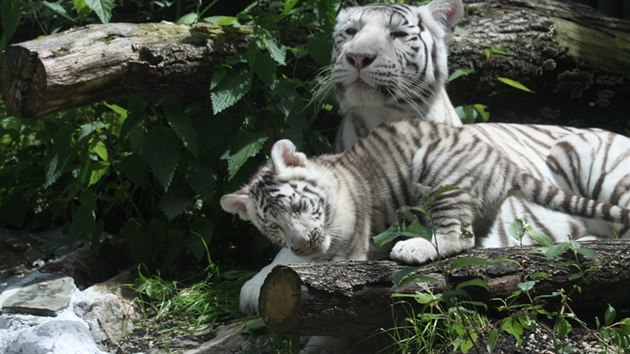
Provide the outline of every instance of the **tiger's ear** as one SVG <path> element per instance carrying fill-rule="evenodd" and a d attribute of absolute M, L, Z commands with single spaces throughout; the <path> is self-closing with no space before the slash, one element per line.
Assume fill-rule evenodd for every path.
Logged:
<path fill-rule="evenodd" d="M 234 214 L 238 214 L 241 219 L 245 221 L 249 220 L 248 212 L 248 208 L 250 208 L 253 202 L 253 200 L 245 190 L 242 189 L 234 193 L 223 195 L 220 200 L 221 207 L 227 212 Z"/>
<path fill-rule="evenodd" d="M 452 29 L 462 18 L 464 14 L 464 9 L 463 4 L 461 0 L 434 0 L 428 4 L 430 10 L 434 18 L 444 25 L 446 29 Z"/>
<path fill-rule="evenodd" d="M 294 144 L 289 140 L 284 139 L 276 142 L 272 147 L 271 154 L 272 161 L 275 171 L 279 173 L 283 170 L 288 168 L 305 167 L 307 159 L 303 153 L 297 152 Z"/>

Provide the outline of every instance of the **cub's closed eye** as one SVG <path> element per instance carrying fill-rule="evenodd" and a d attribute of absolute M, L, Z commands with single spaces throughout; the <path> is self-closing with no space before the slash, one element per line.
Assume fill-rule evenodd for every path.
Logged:
<path fill-rule="evenodd" d="M 392 32 L 391 35 L 394 38 L 400 38 L 408 36 L 408 33 L 403 31 L 394 31 L 396 32 Z"/>
<path fill-rule="evenodd" d="M 280 225 L 276 223 L 273 223 L 269 225 L 269 228 L 272 230 L 276 231 L 280 229 Z"/>
<path fill-rule="evenodd" d="M 354 28 L 350 27 L 352 28 L 347 28 L 345 31 L 346 34 L 351 35 L 351 36 L 356 34 L 359 31 L 355 28 Z"/>

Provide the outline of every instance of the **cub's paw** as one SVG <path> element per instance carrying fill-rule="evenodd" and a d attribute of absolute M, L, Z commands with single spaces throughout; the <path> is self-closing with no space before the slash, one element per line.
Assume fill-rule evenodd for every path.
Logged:
<path fill-rule="evenodd" d="M 402 241 L 397 242 L 394 246 L 390 254 L 391 259 L 411 264 L 421 264 L 437 258 L 437 251 L 432 243 L 422 238 L 418 237 L 416 238 L 412 238 Z"/>
<path fill-rule="evenodd" d="M 258 302 L 261 288 L 264 281 L 264 277 L 260 280 L 258 276 L 254 276 L 253 278 L 244 283 L 240 291 L 239 308 L 242 313 L 249 315 L 254 315 L 259 313 Z"/>

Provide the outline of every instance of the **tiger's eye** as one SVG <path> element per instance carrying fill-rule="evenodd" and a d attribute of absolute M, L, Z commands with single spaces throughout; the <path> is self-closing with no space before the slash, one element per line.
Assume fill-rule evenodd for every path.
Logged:
<path fill-rule="evenodd" d="M 392 32 L 391 35 L 394 38 L 402 38 L 408 36 L 408 33 L 403 31 L 394 31 L 396 32 Z"/>
<path fill-rule="evenodd" d="M 350 27 L 345 30 L 345 33 L 352 36 L 356 34 L 359 31 L 355 28 Z"/>

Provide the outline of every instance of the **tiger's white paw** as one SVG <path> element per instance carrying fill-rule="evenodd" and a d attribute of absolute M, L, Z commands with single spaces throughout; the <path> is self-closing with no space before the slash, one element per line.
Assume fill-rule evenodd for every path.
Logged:
<path fill-rule="evenodd" d="M 420 264 L 437 258 L 437 252 L 433 244 L 425 239 L 423 238 L 417 237 L 397 242 L 394 246 L 390 254 L 391 259 L 411 264 Z"/>
<path fill-rule="evenodd" d="M 259 313 L 258 302 L 261 288 L 264 282 L 265 278 L 267 274 L 261 274 L 260 272 L 251 279 L 244 283 L 240 290 L 239 307 L 240 311 L 245 314 L 250 315 L 254 315 Z"/>

